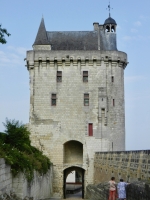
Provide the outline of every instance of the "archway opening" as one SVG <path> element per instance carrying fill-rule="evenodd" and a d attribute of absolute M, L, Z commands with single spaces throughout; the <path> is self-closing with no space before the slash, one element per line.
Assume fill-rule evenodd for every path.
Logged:
<path fill-rule="evenodd" d="M 73 165 L 82 164 L 83 162 L 83 144 L 80 142 L 73 140 L 69 141 L 64 144 L 64 162 L 65 164 L 69 164 Z"/>
<path fill-rule="evenodd" d="M 64 199 L 71 198 L 84 198 L 84 174 L 85 170 L 79 167 L 73 166 L 74 167 L 70 167 L 64 170 L 64 192 L 63 190 L 64 195 Z"/>

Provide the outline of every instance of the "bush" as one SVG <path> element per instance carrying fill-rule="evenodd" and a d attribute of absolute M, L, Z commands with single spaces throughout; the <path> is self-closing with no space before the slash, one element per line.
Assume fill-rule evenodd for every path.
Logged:
<path fill-rule="evenodd" d="M 29 137 L 30 133 L 24 125 L 18 121 L 14 120 L 10 120 L 6 119 L 6 123 L 3 123 L 5 127 L 5 132 L 3 133 L 0 132 L 0 157 L 5 159 L 7 164 L 11 165 L 11 170 L 13 175 L 16 176 L 19 172 L 23 172 L 25 175 L 28 181 L 31 181 L 33 177 L 34 170 L 36 170 L 41 174 L 43 174 L 48 173 L 47 172 L 50 167 L 50 160 L 40 151 L 36 148 L 32 146 L 31 147 L 31 142 Z"/>

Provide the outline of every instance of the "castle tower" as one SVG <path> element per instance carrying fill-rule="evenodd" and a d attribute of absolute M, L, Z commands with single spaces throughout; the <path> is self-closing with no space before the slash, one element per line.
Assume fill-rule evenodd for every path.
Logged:
<path fill-rule="evenodd" d="M 86 185 L 94 183 L 93 176 L 93 158 L 95 152 L 106 151 L 114 151 L 125 150 L 125 121 L 124 98 L 124 70 L 127 64 L 127 57 L 126 53 L 117 50 L 116 37 L 116 21 L 109 16 L 101 26 L 99 23 L 94 23 L 94 31 L 58 31 L 60 32 L 46 31 L 44 23 L 44 19 L 42 19 L 35 41 L 33 45 L 33 50 L 27 52 L 27 66 L 30 76 L 30 112 L 29 129 L 31 132 L 31 138 L 32 144 L 40 149 L 50 158 L 53 165 L 54 174 L 53 179 L 53 193 L 61 196 L 65 196 L 65 188 L 66 178 L 69 173 L 75 169 L 82 178 L 82 196 L 84 197 Z"/>

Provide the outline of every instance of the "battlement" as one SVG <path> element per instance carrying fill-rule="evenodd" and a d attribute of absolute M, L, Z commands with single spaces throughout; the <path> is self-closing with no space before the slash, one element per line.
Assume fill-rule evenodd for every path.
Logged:
<path fill-rule="evenodd" d="M 77 52 L 71 51 L 56 51 L 58 52 L 52 51 L 45 51 L 39 50 L 41 51 L 28 51 L 27 54 L 27 65 L 28 69 L 33 68 L 34 62 L 38 62 L 40 61 L 44 63 L 44 62 L 48 63 L 46 65 L 54 66 L 54 63 L 56 63 L 61 66 L 62 65 L 69 66 L 73 65 L 78 65 L 78 63 L 81 63 L 82 66 L 85 65 L 93 66 L 95 62 L 95 64 L 100 66 L 103 61 L 105 64 L 112 63 L 112 65 L 122 66 L 124 69 L 128 63 L 127 60 L 127 54 L 123 52 L 119 51 L 94 51 L 75 51 Z"/>

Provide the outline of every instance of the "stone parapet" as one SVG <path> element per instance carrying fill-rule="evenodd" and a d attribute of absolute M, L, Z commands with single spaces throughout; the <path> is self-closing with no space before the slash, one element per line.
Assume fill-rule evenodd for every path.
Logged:
<path fill-rule="evenodd" d="M 149 200 L 150 198 L 150 182 L 146 181 L 135 181 L 133 182 L 127 186 L 126 191 L 127 199 L 130 200 Z M 108 200 L 109 192 L 109 186 L 108 182 L 104 182 L 97 185 L 88 185 L 86 189 L 86 195 L 87 199 L 94 200 Z"/>
<path fill-rule="evenodd" d="M 113 176 L 116 178 L 116 181 L 119 181 L 120 178 L 123 178 L 125 182 L 126 181 L 131 182 L 131 181 L 144 180 L 150 180 L 150 150 L 143 150 L 139 151 L 126 151 L 106 152 L 96 152 L 94 160 L 94 174 L 95 184 L 108 180 Z"/>
<path fill-rule="evenodd" d="M 62 66 L 64 64 L 70 66 L 71 66 L 71 62 L 73 65 L 77 65 L 78 62 L 81 62 L 82 65 L 86 65 L 87 64 L 93 66 L 94 66 L 94 63 L 97 63 L 97 65 L 101 65 L 101 61 L 103 61 L 106 63 L 112 62 L 113 60 L 113 64 L 119 63 L 119 66 L 123 66 L 125 68 L 128 62 L 127 61 L 127 54 L 123 52 L 119 51 L 55 51 L 41 50 L 37 50 L 35 51 L 27 51 L 27 66 L 29 70 L 31 65 L 31 68 L 33 68 L 33 61 L 40 61 L 48 63 L 51 67 L 51 65 L 54 66 L 54 62 L 57 62 L 58 66 Z"/>

